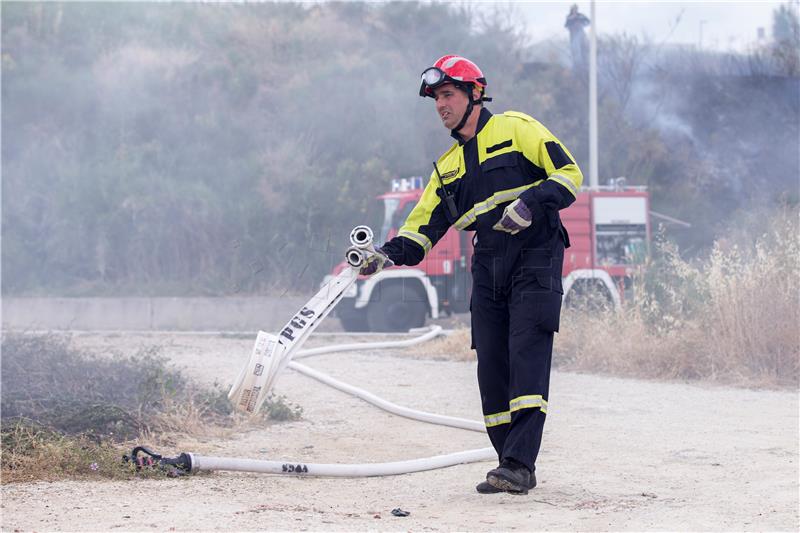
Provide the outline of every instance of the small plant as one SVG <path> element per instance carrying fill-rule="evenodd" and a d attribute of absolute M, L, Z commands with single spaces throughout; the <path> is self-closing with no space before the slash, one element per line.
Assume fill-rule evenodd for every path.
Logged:
<path fill-rule="evenodd" d="M 135 473 L 134 466 L 122 463 L 119 449 L 107 440 L 99 440 L 86 435 L 70 436 L 27 419 L 4 420 L 1 433 L 2 443 L 1 470 L 3 483 L 39 480 L 52 480 L 64 478 L 84 478 L 127 479 Z"/>
<path fill-rule="evenodd" d="M 267 419 L 278 421 L 292 421 L 299 420 L 302 415 L 302 407 L 289 402 L 284 395 L 277 396 L 270 394 L 266 399 L 262 407 L 262 412 Z"/>

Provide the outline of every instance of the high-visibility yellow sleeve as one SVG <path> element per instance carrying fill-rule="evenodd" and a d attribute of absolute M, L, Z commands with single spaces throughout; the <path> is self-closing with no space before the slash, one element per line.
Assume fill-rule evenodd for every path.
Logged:
<path fill-rule="evenodd" d="M 451 224 L 445 215 L 443 203 L 438 193 L 438 183 L 432 175 L 420 199 L 398 232 L 397 236 L 386 243 L 381 248 L 396 265 L 414 265 L 418 264 L 447 231 Z"/>
<path fill-rule="evenodd" d="M 583 182 L 583 174 L 568 149 L 543 125 L 534 119 L 521 113 L 507 112 L 506 115 L 520 119 L 515 123 L 516 137 L 520 148 L 525 158 L 538 167 L 544 169 L 548 177 L 542 184 L 526 191 L 520 196 L 529 206 L 535 201 L 546 208 L 562 209 L 574 202 Z"/>

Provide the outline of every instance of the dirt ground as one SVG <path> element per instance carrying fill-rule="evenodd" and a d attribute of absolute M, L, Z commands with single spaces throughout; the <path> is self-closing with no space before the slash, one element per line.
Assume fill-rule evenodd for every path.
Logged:
<path fill-rule="evenodd" d="M 221 472 L 178 479 L 119 482 L 65 482 L 3 485 L 2 490 L 2 531 L 217 530 L 669 530 L 798 530 L 798 392 L 762 391 L 676 383 L 663 383 L 554 372 L 543 449 L 538 462 L 539 486 L 526 496 L 476 494 L 474 486 L 494 464 L 485 462 L 408 475 L 362 479 L 329 479 Z M 224 439 L 181 443 L 185 448 L 159 451 L 169 455 L 184 451 L 207 455 L 328 463 L 362 463 L 409 459 L 489 446 L 484 434 L 424 424 L 396 417 L 289 370 L 278 381 L 277 392 L 303 407 L 303 420 L 273 425 Z M 384 350 L 321 355 L 302 362 L 404 406 L 479 420 L 480 410 L 474 363 L 420 359 L 401 352 Z M 103 351 L 135 352 L 139 347 L 158 344 L 173 362 L 199 381 L 231 383 L 248 356 L 254 339 L 201 335 L 79 334 L 76 344 Z M 349 337 L 317 335 L 307 346 L 352 341 Z M 399 507 L 412 513 L 406 518 L 392 516 L 391 510 Z"/>

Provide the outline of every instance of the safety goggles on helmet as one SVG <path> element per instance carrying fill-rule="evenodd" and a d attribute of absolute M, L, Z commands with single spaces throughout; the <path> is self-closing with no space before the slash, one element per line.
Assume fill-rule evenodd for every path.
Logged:
<path fill-rule="evenodd" d="M 422 72 L 421 79 L 420 96 L 425 96 L 432 95 L 431 91 L 445 83 L 453 83 L 461 86 L 461 82 L 452 78 L 443 70 L 437 67 L 430 67 Z"/>
<path fill-rule="evenodd" d="M 469 66 L 474 67 L 474 72 L 470 72 L 469 69 L 461 69 L 464 76 L 460 75 L 453 77 L 445 70 L 436 66 L 428 67 L 422 74 L 419 95 L 423 97 L 434 97 L 433 90 L 434 89 L 446 83 L 451 83 L 465 91 L 471 97 L 471 93 L 470 86 L 477 85 L 482 91 L 486 86 L 486 80 L 477 68 L 469 61 Z M 492 99 L 482 95 L 480 101 L 491 101 Z"/>
<path fill-rule="evenodd" d="M 437 67 L 430 67 L 422 73 L 422 82 L 428 86 L 434 88 L 441 84 L 445 81 L 448 76 L 443 70 Z"/>

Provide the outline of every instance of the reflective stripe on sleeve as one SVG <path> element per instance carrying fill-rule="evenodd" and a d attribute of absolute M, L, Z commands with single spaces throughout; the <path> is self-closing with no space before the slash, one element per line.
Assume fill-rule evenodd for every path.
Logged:
<path fill-rule="evenodd" d="M 485 200 L 476 204 L 456 221 L 454 225 L 457 229 L 462 230 L 469 226 L 477 220 L 477 216 L 489 212 L 494 209 L 500 204 L 517 199 L 522 192 L 540 183 L 541 180 L 534 183 L 511 189 L 496 192 L 491 196 Z"/>
<path fill-rule="evenodd" d="M 566 177 L 559 174 L 553 174 L 548 177 L 548 179 L 552 180 L 567 188 L 573 195 L 577 197 L 578 189 L 574 183 Z"/>
<path fill-rule="evenodd" d="M 405 237 L 417 243 L 424 249 L 425 253 L 429 252 L 432 247 L 431 241 L 428 237 L 423 234 L 417 232 L 413 232 L 408 230 L 402 230 L 398 232 L 398 237 Z"/>

